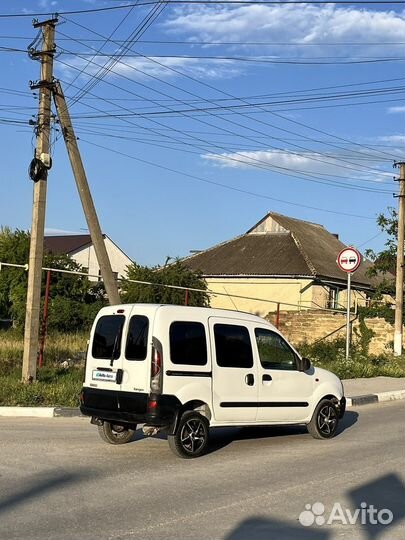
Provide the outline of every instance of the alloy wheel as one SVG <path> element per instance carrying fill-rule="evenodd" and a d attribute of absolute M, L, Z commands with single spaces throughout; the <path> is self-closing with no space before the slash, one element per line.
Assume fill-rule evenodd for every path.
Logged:
<path fill-rule="evenodd" d="M 326 405 L 320 409 L 318 417 L 318 426 L 320 431 L 325 435 L 331 435 L 334 431 L 336 427 L 337 423 L 337 414 L 335 408 L 329 405 Z"/>
<path fill-rule="evenodd" d="M 182 445 L 188 452 L 193 453 L 197 452 L 202 447 L 205 442 L 206 436 L 205 427 L 202 421 L 194 419 L 191 419 L 184 424 L 181 431 L 180 437 Z"/>

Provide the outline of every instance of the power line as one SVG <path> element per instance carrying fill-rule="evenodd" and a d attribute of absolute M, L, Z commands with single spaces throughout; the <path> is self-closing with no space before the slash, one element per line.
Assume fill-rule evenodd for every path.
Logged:
<path fill-rule="evenodd" d="M 246 165 L 268 170 L 276 169 L 281 174 L 287 174 L 287 176 L 293 176 L 281 171 L 291 171 L 291 169 L 286 167 L 271 165 L 267 162 L 244 155 L 239 152 L 237 153 L 242 159 L 229 156 L 226 159 L 233 162 L 242 163 Z M 323 181 L 306 172 L 298 171 L 305 180 L 327 185 L 335 185 L 335 187 L 340 187 L 351 190 L 355 189 L 364 191 L 384 193 L 384 190 L 377 190 L 370 188 L 366 188 L 354 185 L 353 187 L 343 183 Z M 293 152 L 269 145 L 274 149 L 286 153 L 294 154 Z M 196 148 L 205 151 L 205 148 L 195 144 L 188 143 L 188 145 Z M 166 127 L 166 126 L 155 120 L 148 120 L 160 126 Z M 199 141 L 204 143 L 208 142 L 200 138 L 196 137 L 191 137 Z M 183 131 L 178 129 L 172 128 L 173 131 L 180 133 L 184 135 Z M 312 156 L 309 159 L 322 162 L 324 161 Z M 359 169 L 355 169 L 342 165 L 343 168 L 352 169 L 361 172 Z M 213 145 L 223 151 L 225 148 L 218 145 Z M 371 168 L 361 165 L 357 166 L 368 170 Z M 117 119 L 129 121 L 128 120 L 117 115 Z M 224 159 L 224 155 L 217 154 L 219 158 Z M 115 84 L 108 82 L 106 83 L 118 88 Z M 170 139 L 177 140 L 175 137 L 168 136 Z M 109 100 L 101 97 L 103 101 L 108 102 Z M 119 109 L 128 110 L 119 105 Z M 381 171 L 377 170 L 378 174 L 385 174 Z M 88 107 L 98 110 L 97 108 L 86 105 Z M 212 124 L 200 121 L 203 123 L 212 126 Z M 78 68 L 66 64 L 74 69 Z M 328 163 L 331 165 L 336 165 L 336 163 Z M 256 142 L 255 139 L 248 138 Z M 247 157 L 249 161 L 245 161 Z M 295 154 L 301 156 L 301 154 Z"/>
<path fill-rule="evenodd" d="M 99 48 L 96 53 L 94 53 L 93 59 L 94 59 L 96 55 L 100 53 L 108 41 L 114 34 L 122 25 L 132 12 L 135 7 L 134 5 L 124 16 L 119 23 L 113 30 L 108 37 Z M 75 77 L 71 83 L 69 83 L 65 90 L 67 90 L 78 78 L 85 70 L 89 63 L 87 63 L 87 65 L 83 67 L 79 73 L 77 73 Z"/>
<path fill-rule="evenodd" d="M 82 142 L 111 152 L 128 158 L 166 171 L 186 177 L 229 190 L 252 196 L 258 198 L 270 200 L 290 205 L 333 214 L 359 218 L 361 219 L 374 220 L 374 217 L 356 214 L 342 212 L 296 203 L 245 190 L 224 184 L 182 171 L 178 170 L 131 155 L 125 153 L 105 146 L 94 143 L 85 139 L 81 139 Z"/>
<path fill-rule="evenodd" d="M 167 4 L 161 1 L 159 1 L 157 5 L 155 5 L 132 32 L 124 44 L 121 48 L 121 53 L 126 50 L 128 46 L 127 44 L 133 44 L 138 38 L 142 36 L 145 32 L 162 12 L 165 8 Z M 95 77 L 85 85 L 82 90 L 78 92 L 71 103 L 72 106 L 91 89 L 95 87 L 113 68 L 120 60 L 119 54 L 117 58 L 111 58 L 106 62 L 104 66 L 100 67 Z M 115 31 L 106 39 L 106 43 L 111 41 L 111 37 Z M 89 60 L 87 65 L 94 62 L 93 60 Z M 128 17 L 125 16 L 122 22 Z M 132 12 L 133 8 L 132 6 L 130 13 Z"/>
<path fill-rule="evenodd" d="M 147 73 L 121 61 L 122 64 L 136 71 L 146 75 L 152 78 L 164 83 L 177 89 L 179 89 L 178 87 L 168 82 L 164 81 L 157 77 L 153 75 Z M 370 168 L 363 165 L 353 163 L 346 160 L 339 160 L 354 166 L 358 169 L 353 169 L 353 167 L 341 166 L 344 168 L 351 169 L 355 170 L 359 173 L 359 167 L 365 169 L 374 170 Z M 145 87 L 149 90 L 151 89 L 139 81 L 135 81 L 119 73 L 117 75 L 122 78 L 126 79 L 138 85 Z M 253 132 L 263 135 L 264 133 L 250 127 L 243 126 L 244 129 L 248 129 Z M 307 152 L 310 151 L 308 148 L 298 145 L 294 144 L 292 145 L 296 147 Z M 240 129 L 241 125 L 237 123 L 230 120 L 226 119 L 227 122 L 237 126 Z M 270 127 L 274 128 L 291 133 L 295 133 L 288 130 L 286 130 L 283 128 L 272 126 Z M 202 97 L 186 90 L 181 90 L 187 93 L 196 97 Z M 155 89 L 154 91 L 159 93 L 167 97 L 172 97 L 167 94 Z M 322 160 L 317 157 L 312 156 L 309 159 L 322 162 Z M 197 119 L 201 123 L 208 125 L 212 127 L 212 125 L 203 120 Z M 164 65 L 148 57 L 144 57 L 164 67 Z M 138 95 L 124 88 L 121 89 L 124 91 L 136 95 Z M 179 113 L 183 116 L 188 117 L 188 113 L 184 112 Z M 257 142 L 254 138 L 244 136 L 252 141 Z M 272 148 L 278 150 L 285 150 L 271 145 Z M 106 83 L 110 85 L 115 87 L 118 86 L 110 82 Z M 173 130 L 183 134 L 182 130 L 177 130 L 173 128 Z M 160 125 L 162 124 L 154 120 L 149 120 Z M 127 111 L 129 110 L 121 106 L 120 106 L 118 107 L 122 109 Z M 81 27 L 84 25 L 77 23 L 73 23 Z M 217 117 L 217 113 L 209 113 L 216 117 Z M 288 153 L 295 154 L 291 150 L 287 150 Z M 273 138 L 283 141 L 284 140 L 273 136 Z M 260 160 L 255 159 L 254 162 L 260 162 Z M 74 68 L 75 70 L 74 66 L 70 66 L 70 64 L 64 64 Z M 194 139 L 201 140 L 200 138 L 193 137 Z M 148 101 L 154 102 L 149 97 Z M 379 175 L 382 171 L 377 171 Z M 170 107 L 164 107 L 170 110 Z M 77 40 L 80 44 L 80 41 L 75 39 L 76 42 Z M 268 124 L 267 123 L 259 121 L 262 123 Z M 97 66 L 99 65 L 96 63 L 94 64 Z M 177 101 L 182 102 L 181 99 Z M 222 150 L 224 148 L 218 147 Z M 300 154 L 295 153 L 296 156 Z M 208 102 L 211 100 L 205 100 Z M 132 114 L 132 111 L 128 111 Z M 242 116 L 245 116 L 242 112 Z M 320 152 L 317 153 L 322 155 Z M 220 128 L 223 130 L 225 128 Z M 229 130 L 224 130 L 229 132 Z M 265 164 L 268 166 L 268 163 Z M 308 138 L 312 140 L 314 139 Z M 234 158 L 231 159 L 234 160 Z"/>
<path fill-rule="evenodd" d="M 243 103 L 247 103 L 246 101 L 238 98 L 229 93 L 219 89 L 214 86 L 203 81 L 201 81 L 175 68 L 166 65 L 154 59 L 139 53 L 140 56 L 156 64 L 165 69 L 175 73 L 204 86 L 229 97 L 237 99 Z M 273 115 L 288 121 L 318 132 L 318 131 L 325 134 L 326 132 L 315 129 L 300 122 L 298 122 L 262 108 L 263 112 L 268 112 Z M 275 126 L 257 118 L 253 118 L 253 120 L 264 125 L 292 134 L 297 134 L 289 130 Z M 122 62 L 123 64 L 136 70 L 174 88 L 179 89 L 177 86 L 153 76 L 126 64 Z M 93 33 L 94 34 L 100 37 L 104 37 L 99 33 L 74 21 L 70 21 L 75 25 Z M 194 93 L 181 89 L 183 91 L 195 97 L 202 98 Z M 243 113 L 238 113 L 242 116 L 251 119 L 250 115 Z M 258 131 L 251 128 L 247 128 L 256 133 Z M 211 102 L 211 100 L 202 99 L 207 102 Z M 346 140 L 340 137 L 336 137 L 337 139 Z M 358 142 L 355 146 L 362 146 Z M 314 139 L 308 137 L 309 141 Z M 331 146 L 339 147 L 335 145 L 331 144 Z M 237 125 L 239 125 L 234 122 L 230 122 Z M 383 152 L 383 154 L 388 155 L 387 153 Z M 369 147 L 364 147 L 369 150 Z"/>
<path fill-rule="evenodd" d="M 353 57 L 351 60 L 350 57 L 331 57 L 327 56 L 315 57 L 305 57 L 298 59 L 291 58 L 285 59 L 279 56 L 263 56 L 258 57 L 250 56 L 244 56 L 207 55 L 203 56 L 199 55 L 178 55 L 180 54 L 162 55 L 154 54 L 152 58 L 193 60 L 224 61 L 264 64 L 279 64 L 306 65 L 341 65 L 362 64 L 392 62 L 405 62 L 404 57 Z M 80 52 L 68 52 L 62 51 L 61 54 L 67 54 L 77 56 L 83 59 L 90 55 L 93 59 L 100 58 L 139 58 L 139 53 L 127 53 L 123 54 L 119 53 L 108 53 L 103 54 Z M 326 61 L 312 61 L 315 60 L 324 60 Z M 334 61 L 329 61 L 333 59 L 337 59 Z M 27 52 L 22 50 L 19 52 Z M 345 61 L 338 61 L 341 59 Z"/>
<path fill-rule="evenodd" d="M 351 1 L 339 0 L 332 1 L 328 0 L 280 0 L 276 1 L 264 0 L 258 1 L 248 0 L 170 0 L 169 4 L 190 5 L 284 5 L 317 5 L 321 6 L 330 4 L 335 5 L 399 5 L 403 4 L 403 0 L 355 0 Z M 117 10 L 128 9 L 135 6 L 140 7 L 151 5 L 155 5 L 159 0 L 154 1 L 147 1 L 136 3 L 130 3 L 104 7 L 87 9 L 53 12 L 10 13 L 0 14 L 0 18 L 26 18 L 52 16 L 58 15 L 60 16 L 65 15 L 86 14 L 99 13 Z"/>

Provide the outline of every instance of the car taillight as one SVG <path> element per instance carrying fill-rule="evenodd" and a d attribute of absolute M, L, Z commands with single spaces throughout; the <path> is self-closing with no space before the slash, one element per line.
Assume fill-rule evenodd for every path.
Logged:
<path fill-rule="evenodd" d="M 159 375 L 162 367 L 162 358 L 160 353 L 158 350 L 154 349 L 154 353 L 152 361 L 151 374 L 152 378 L 153 378 Z"/>
<path fill-rule="evenodd" d="M 161 394 L 162 390 L 163 360 L 162 347 L 160 342 L 155 338 L 153 338 L 152 356 L 151 369 L 151 392 L 155 394 Z"/>

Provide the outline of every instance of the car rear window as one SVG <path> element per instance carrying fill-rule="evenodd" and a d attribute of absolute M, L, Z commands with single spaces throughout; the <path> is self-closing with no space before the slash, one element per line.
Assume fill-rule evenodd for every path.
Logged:
<path fill-rule="evenodd" d="M 131 360 L 145 360 L 147 353 L 147 343 L 148 337 L 149 321 L 147 317 L 142 315 L 136 315 L 131 317 L 128 330 L 128 334 L 125 352 L 126 359 Z"/>
<path fill-rule="evenodd" d="M 111 359 L 114 351 L 114 359 L 120 357 L 122 331 L 125 320 L 125 316 L 121 315 L 107 315 L 99 318 L 97 322 L 92 345 L 92 357 L 100 359 Z"/>
<path fill-rule="evenodd" d="M 175 364 L 193 365 L 200 366 L 207 364 L 207 353 L 206 334 L 204 325 L 199 322 L 184 322 L 178 321 L 172 323 L 170 327 L 170 354 L 171 362 Z"/>

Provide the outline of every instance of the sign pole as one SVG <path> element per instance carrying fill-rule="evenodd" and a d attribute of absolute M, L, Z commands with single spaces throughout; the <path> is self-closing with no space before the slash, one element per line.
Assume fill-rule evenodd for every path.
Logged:
<path fill-rule="evenodd" d="M 346 333 L 346 360 L 349 358 L 350 352 L 351 331 L 350 324 L 351 289 L 351 276 L 359 267 L 361 263 L 361 255 L 359 251 L 353 247 L 346 247 L 339 253 L 336 261 L 339 269 L 347 273 L 347 310 Z"/>
<path fill-rule="evenodd" d="M 351 292 L 351 274 L 349 271 L 347 274 L 347 311 L 346 332 L 346 360 L 350 359 L 349 358 L 350 352 L 350 314 Z"/>

